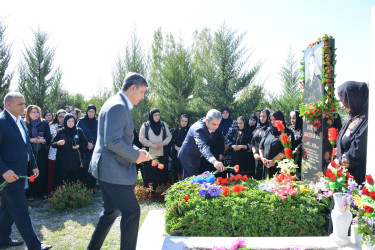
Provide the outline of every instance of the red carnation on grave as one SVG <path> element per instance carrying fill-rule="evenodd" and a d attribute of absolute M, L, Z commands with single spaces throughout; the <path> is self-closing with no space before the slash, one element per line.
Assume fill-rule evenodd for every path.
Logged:
<path fill-rule="evenodd" d="M 233 182 L 234 178 L 234 176 L 230 176 L 228 179 L 229 182 Z"/>
<path fill-rule="evenodd" d="M 32 183 L 35 181 L 35 177 L 34 176 L 30 176 L 29 178 L 29 182 Z"/>
<path fill-rule="evenodd" d="M 285 155 L 288 159 L 292 158 L 292 152 L 291 148 L 286 148 L 284 149 Z"/>
<path fill-rule="evenodd" d="M 164 169 L 164 164 L 159 164 L 158 167 L 160 170 Z"/>
<path fill-rule="evenodd" d="M 375 192 L 373 191 L 372 190 L 369 194 L 372 200 L 375 200 Z"/>
<path fill-rule="evenodd" d="M 285 125 L 284 127 L 283 121 L 279 120 L 276 120 L 276 124 L 278 131 L 282 132 L 283 131 L 285 130 Z"/>
<path fill-rule="evenodd" d="M 153 160 L 151 165 L 154 167 L 156 167 L 158 164 L 158 162 L 154 160 Z"/>
<path fill-rule="evenodd" d="M 242 179 L 242 175 L 240 174 L 238 174 L 234 177 L 234 181 L 237 182 L 240 180 L 238 179 Z"/>
<path fill-rule="evenodd" d="M 224 179 L 222 177 L 218 177 L 217 180 L 218 181 L 220 182 Z"/>
<path fill-rule="evenodd" d="M 233 192 L 238 193 L 239 193 L 243 190 L 242 189 L 241 185 L 238 184 L 232 187 Z"/>
<path fill-rule="evenodd" d="M 235 172 L 238 173 L 239 171 L 239 165 L 235 165 Z"/>
<path fill-rule="evenodd" d="M 223 179 L 221 183 L 222 183 L 222 185 L 226 186 L 230 186 L 229 185 L 228 179 Z"/>
<path fill-rule="evenodd" d="M 245 174 L 242 178 L 243 181 L 246 182 L 248 178 L 247 174 L 246 176 Z"/>
<path fill-rule="evenodd" d="M 365 211 L 369 213 L 373 213 L 374 212 L 374 208 L 370 206 L 366 205 L 364 207 Z"/>
<path fill-rule="evenodd" d="M 230 189 L 226 186 L 225 186 L 221 188 L 221 193 L 225 196 L 226 196 L 230 193 Z"/>
<path fill-rule="evenodd" d="M 290 142 L 289 139 L 288 135 L 286 133 L 282 133 L 280 136 L 280 138 L 282 142 L 283 145 L 284 143 L 284 145 Z"/>
<path fill-rule="evenodd" d="M 337 175 L 338 177 L 342 177 L 343 176 L 343 172 L 340 170 L 341 171 L 337 171 Z"/>
<path fill-rule="evenodd" d="M 338 138 L 338 129 L 337 129 L 333 127 L 332 127 L 328 129 L 328 138 L 332 146 L 335 146 L 337 138 Z"/>
<path fill-rule="evenodd" d="M 184 196 L 183 199 L 187 202 L 188 201 L 190 197 L 188 196 Z"/>
<path fill-rule="evenodd" d="M 328 177 L 330 177 L 328 176 L 332 174 L 332 170 L 328 168 L 326 171 L 325 175 Z"/>
<path fill-rule="evenodd" d="M 371 175 L 367 175 L 365 176 L 366 178 L 367 183 L 371 185 L 374 184 L 374 181 Z"/>
<path fill-rule="evenodd" d="M 363 187 L 362 190 L 362 191 L 364 195 L 369 195 L 369 189 L 368 191 L 367 187 Z"/>

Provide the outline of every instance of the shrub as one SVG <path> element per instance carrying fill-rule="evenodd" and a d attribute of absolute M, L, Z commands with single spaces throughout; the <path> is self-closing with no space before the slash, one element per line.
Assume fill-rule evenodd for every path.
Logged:
<path fill-rule="evenodd" d="M 191 183 L 191 177 L 181 182 L 174 184 L 168 191 L 166 197 L 166 213 L 165 218 L 166 228 L 166 232 L 173 235 L 192 236 L 219 236 L 226 237 L 230 236 L 261 237 L 300 236 L 325 236 L 328 223 L 326 216 L 328 211 L 326 203 L 317 201 L 317 196 L 312 189 L 305 188 L 301 183 L 296 182 L 304 191 L 299 192 L 283 199 L 279 196 L 273 194 L 273 192 L 269 192 L 258 189 L 259 182 L 253 179 L 239 179 L 236 181 L 231 181 L 228 188 L 224 188 L 225 192 L 216 197 L 206 198 L 199 195 L 199 191 L 202 187 L 200 183 Z M 234 193 L 233 187 L 239 184 L 244 188 Z"/>
<path fill-rule="evenodd" d="M 87 206 L 90 204 L 93 191 L 86 188 L 85 185 L 80 182 L 73 183 L 65 183 L 57 188 L 50 198 L 48 199 L 52 208 L 59 210 L 64 210 L 70 208 L 78 208 Z"/>
<path fill-rule="evenodd" d="M 154 195 L 154 199 L 159 201 L 163 201 L 165 200 L 165 196 L 167 191 L 171 186 L 171 184 L 167 183 L 169 184 L 166 184 L 158 185 L 155 190 Z"/>
<path fill-rule="evenodd" d="M 134 188 L 134 190 L 136 197 L 138 201 L 138 202 L 146 200 L 147 201 L 151 201 L 152 189 L 151 187 L 147 188 L 142 185 L 136 185 Z"/>

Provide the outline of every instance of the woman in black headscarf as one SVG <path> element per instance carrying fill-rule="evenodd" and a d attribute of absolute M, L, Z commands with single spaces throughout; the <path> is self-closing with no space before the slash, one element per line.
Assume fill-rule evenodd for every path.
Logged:
<path fill-rule="evenodd" d="M 164 165 L 164 169 L 159 169 L 158 166 L 152 166 L 152 161 L 145 162 L 143 163 L 144 169 L 143 171 L 144 175 L 144 186 L 148 188 L 151 184 L 155 190 L 158 185 L 165 184 L 169 183 L 168 172 L 168 166 L 167 168 L 169 154 L 168 149 L 168 145 L 172 138 L 172 136 L 167 126 L 164 122 L 160 120 L 160 111 L 155 108 L 150 110 L 149 117 L 149 121 L 146 122 L 141 126 L 139 134 L 139 141 L 144 145 L 151 155 L 156 157 L 160 163 Z"/>
<path fill-rule="evenodd" d="M 55 168 L 55 180 L 54 184 L 56 188 L 64 183 L 62 182 L 77 182 L 79 175 L 79 168 L 82 167 L 81 162 L 80 154 L 78 150 L 86 150 L 87 148 L 88 142 L 81 128 L 77 128 L 74 116 L 68 113 L 64 117 L 64 127 L 58 131 L 56 135 L 52 140 L 51 147 L 57 148 Z"/>
<path fill-rule="evenodd" d="M 348 168 L 348 170 L 358 184 L 362 184 L 365 180 L 366 168 L 367 146 L 368 116 L 368 104 L 369 90 L 367 84 L 363 82 L 348 81 L 338 87 L 338 95 L 342 106 L 349 114 L 349 118 L 341 129 L 338 136 L 337 143 L 337 148 L 336 161 L 343 166 Z"/>
<path fill-rule="evenodd" d="M 259 151 L 259 145 L 261 141 L 266 130 L 268 129 L 269 125 L 269 119 L 270 111 L 267 109 L 261 111 L 259 118 L 259 126 L 255 129 L 253 133 L 253 137 L 251 141 L 253 155 L 255 160 L 255 169 L 254 178 L 260 181 L 263 177 L 263 163 L 260 158 Z"/>
<path fill-rule="evenodd" d="M 81 128 L 85 135 L 88 141 L 87 150 L 82 151 L 83 153 L 82 157 L 83 159 L 84 167 L 79 170 L 80 174 L 79 175 L 79 180 L 86 185 L 87 189 L 94 189 L 96 183 L 96 179 L 88 172 L 89 165 L 91 160 L 94 148 L 96 143 L 97 137 L 98 122 L 96 118 L 97 114 L 96 105 L 91 104 L 87 107 L 86 114 L 84 118 L 78 119 L 77 127 Z"/>
<path fill-rule="evenodd" d="M 172 166 L 174 178 L 173 181 L 175 182 L 179 181 L 182 175 L 182 166 L 180 161 L 177 156 L 180 149 L 189 129 L 189 123 L 190 119 L 188 115 L 184 114 L 180 116 L 179 123 L 179 127 L 173 131 L 172 135 L 171 146 L 172 150 L 171 154 L 172 162 Z"/>
<path fill-rule="evenodd" d="M 300 112 L 299 110 L 295 110 L 290 112 L 290 120 L 291 124 L 289 127 L 290 130 L 293 131 L 295 140 L 296 146 L 293 150 L 295 150 L 298 155 L 298 157 L 297 164 L 299 168 L 296 170 L 297 176 L 301 177 L 301 169 L 302 155 L 302 151 L 303 125 L 303 120 L 301 116 L 300 118 Z"/>
<path fill-rule="evenodd" d="M 296 146 L 293 132 L 288 128 L 287 128 L 285 123 L 284 114 L 280 110 L 276 110 L 270 113 L 270 119 L 271 125 L 266 131 L 259 146 L 260 156 L 264 166 L 263 178 L 268 178 L 266 177 L 272 178 L 274 174 L 278 172 L 276 161 L 283 159 L 285 157 L 284 153 L 284 149 L 280 139 L 281 132 L 277 128 L 276 121 L 278 120 L 282 121 L 285 127 L 285 133 L 291 138 L 292 150 Z"/>

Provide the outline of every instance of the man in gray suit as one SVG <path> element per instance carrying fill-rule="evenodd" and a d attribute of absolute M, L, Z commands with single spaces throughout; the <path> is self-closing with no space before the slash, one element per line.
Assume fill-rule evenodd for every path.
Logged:
<path fill-rule="evenodd" d="M 130 72 L 125 78 L 123 86 L 121 91 L 114 96 L 107 100 L 101 109 L 99 116 L 97 141 L 90 164 L 89 171 L 99 182 L 101 188 L 104 210 L 93 234 L 87 249 L 100 249 L 111 227 L 117 216 L 121 213 L 122 215 L 120 226 L 121 230 L 121 249 L 136 249 L 140 212 L 140 208 L 138 202 L 134 193 L 133 186 L 137 178 L 137 173 L 136 164 L 150 160 L 146 151 L 132 147 L 134 125 L 130 110 L 143 99 L 148 84 L 145 78 L 139 74 Z"/>

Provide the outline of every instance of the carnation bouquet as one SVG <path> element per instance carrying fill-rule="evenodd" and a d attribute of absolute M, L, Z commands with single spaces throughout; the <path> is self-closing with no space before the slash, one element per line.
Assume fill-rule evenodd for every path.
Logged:
<path fill-rule="evenodd" d="M 347 192 L 348 190 L 348 183 L 349 179 L 353 179 L 353 178 L 347 170 L 347 169 L 341 166 L 334 161 L 331 161 L 325 173 L 324 177 L 327 182 L 326 184 L 327 188 L 334 192 L 337 191 L 343 191 Z"/>

